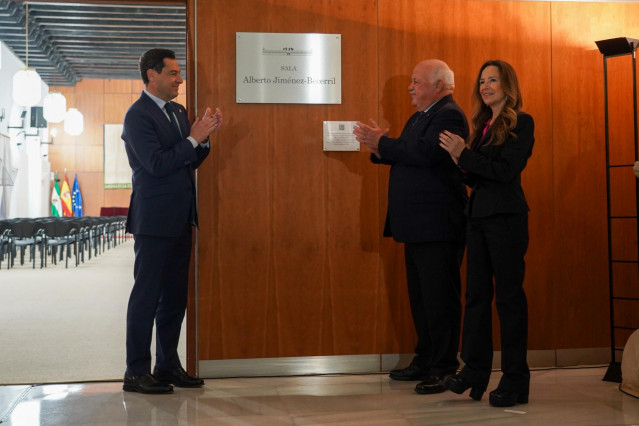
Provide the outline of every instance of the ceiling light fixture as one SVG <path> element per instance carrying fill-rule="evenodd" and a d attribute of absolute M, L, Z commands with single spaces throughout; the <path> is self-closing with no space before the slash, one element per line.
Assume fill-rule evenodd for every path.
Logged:
<path fill-rule="evenodd" d="M 67 108 L 65 96 L 59 92 L 54 91 L 47 94 L 44 99 L 43 104 L 43 114 L 45 119 L 50 123 L 58 123 L 64 120 Z"/>
<path fill-rule="evenodd" d="M 64 124 L 64 128 L 65 132 L 71 135 L 75 136 L 80 135 L 83 131 L 83 116 L 81 112 L 75 108 L 70 108 L 67 112 L 65 117 Z"/>
<path fill-rule="evenodd" d="M 13 99 L 19 106 L 28 107 L 36 105 L 41 100 L 41 79 L 36 70 L 28 67 L 28 56 L 29 34 L 28 30 L 29 26 L 29 16 L 28 3 L 25 3 L 26 11 L 25 42 L 26 46 L 25 63 L 25 68 L 20 69 L 13 77 Z"/>

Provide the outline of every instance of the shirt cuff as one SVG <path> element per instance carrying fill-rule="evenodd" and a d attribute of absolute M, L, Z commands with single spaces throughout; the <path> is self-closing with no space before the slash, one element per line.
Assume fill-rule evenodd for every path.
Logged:
<path fill-rule="evenodd" d="M 189 136 L 187 138 L 191 143 L 194 149 L 195 148 L 196 148 L 198 144 L 198 143 L 193 137 Z"/>

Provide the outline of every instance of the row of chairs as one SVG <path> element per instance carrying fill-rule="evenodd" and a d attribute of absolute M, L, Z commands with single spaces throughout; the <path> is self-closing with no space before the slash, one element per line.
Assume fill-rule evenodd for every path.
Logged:
<path fill-rule="evenodd" d="M 126 216 L 102 216 L 98 217 L 62 217 L 20 218 L 0 220 L 0 270 L 5 260 L 7 269 L 14 267 L 15 261 L 19 256 L 20 266 L 25 264 L 27 253 L 34 269 L 39 256 L 40 268 L 46 267 L 50 256 L 52 265 L 64 259 L 66 268 L 70 259 L 74 254 L 76 266 L 85 261 L 85 252 L 89 259 L 118 244 L 125 236 L 125 228 Z"/>

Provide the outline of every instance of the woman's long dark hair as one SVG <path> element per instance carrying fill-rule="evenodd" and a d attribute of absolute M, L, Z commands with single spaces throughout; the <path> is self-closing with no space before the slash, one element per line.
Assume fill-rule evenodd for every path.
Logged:
<path fill-rule="evenodd" d="M 498 116 L 494 118 L 491 124 L 491 130 L 489 134 L 489 138 L 486 144 L 493 145 L 501 145 L 510 136 L 517 123 L 517 112 L 521 109 L 522 103 L 522 99 L 517 76 L 512 66 L 506 62 L 501 60 L 489 60 L 484 63 L 480 69 L 473 90 L 471 101 L 473 108 L 472 121 L 472 132 L 466 145 L 471 146 L 475 140 L 478 143 L 481 138 L 477 138 L 482 133 L 485 126 L 488 121 L 492 116 L 492 109 L 483 102 L 479 88 L 479 83 L 483 70 L 489 66 L 494 66 L 498 68 L 501 87 L 505 94 L 506 100 L 504 107 Z"/>

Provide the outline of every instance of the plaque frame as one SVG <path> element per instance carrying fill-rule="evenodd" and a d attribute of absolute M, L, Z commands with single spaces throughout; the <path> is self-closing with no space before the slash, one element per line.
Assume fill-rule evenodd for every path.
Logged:
<path fill-rule="evenodd" d="M 323 121 L 323 151 L 360 151 L 360 145 L 355 138 L 353 133 L 353 129 L 357 122 L 355 121 Z"/>
<path fill-rule="evenodd" d="M 299 33 L 260 33 L 236 32 L 236 103 L 331 104 L 342 104 L 341 51 L 341 34 Z"/>

